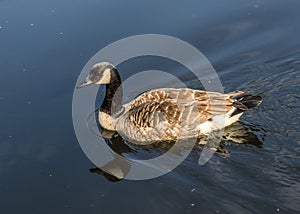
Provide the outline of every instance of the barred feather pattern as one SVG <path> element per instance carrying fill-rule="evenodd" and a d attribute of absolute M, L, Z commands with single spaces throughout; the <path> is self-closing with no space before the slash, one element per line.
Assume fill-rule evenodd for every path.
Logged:
<path fill-rule="evenodd" d="M 125 112 L 117 118 L 112 118 L 116 131 L 127 140 L 134 143 L 143 144 L 151 143 L 157 141 L 170 141 L 187 138 L 198 137 L 210 131 L 205 129 L 216 129 L 222 128 L 236 121 L 242 113 L 238 115 L 234 121 L 229 121 L 230 114 L 236 110 L 235 106 L 237 101 L 235 98 L 245 93 L 241 91 L 232 92 L 227 94 L 223 94 L 215 92 L 209 92 L 184 88 L 179 89 L 171 88 L 163 88 L 159 89 L 153 90 L 144 93 L 131 102 L 124 105 Z M 214 126 L 214 119 L 217 116 L 223 116 L 223 124 Z"/>

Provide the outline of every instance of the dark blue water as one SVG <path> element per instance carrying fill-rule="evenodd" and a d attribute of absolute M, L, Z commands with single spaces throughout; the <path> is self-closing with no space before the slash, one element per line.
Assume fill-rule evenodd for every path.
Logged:
<path fill-rule="evenodd" d="M 299 133 L 300 49 L 299 1 L 288 0 L 226 1 L 172 1 L 167 2 L 155 1 L 113 1 L 79 0 L 73 1 L 1 0 L 0 5 L 0 154 L 0 213 L 195 213 L 296 213 L 300 211 L 299 200 L 300 196 L 299 169 L 300 137 Z M 99 50 L 110 43 L 128 36 L 147 33 L 164 34 L 180 38 L 195 46 L 209 59 L 219 75 L 226 92 L 238 89 L 243 89 L 262 96 L 264 101 L 262 105 L 242 117 L 241 121 L 260 141 L 262 145 L 223 143 L 230 156 L 217 154 L 204 166 L 198 166 L 199 151 L 193 151 L 181 165 L 167 175 L 154 179 L 143 181 L 127 181 L 111 182 L 105 177 L 94 173 L 90 173 L 89 169 L 95 167 L 83 153 L 78 143 L 73 129 L 71 112 L 73 90 L 79 73 L 88 60 Z M 140 69 L 123 70 L 123 76 L 130 76 Z M 186 82 L 196 89 L 198 84 L 187 78 Z M 136 67 L 134 63 L 127 67 Z"/>

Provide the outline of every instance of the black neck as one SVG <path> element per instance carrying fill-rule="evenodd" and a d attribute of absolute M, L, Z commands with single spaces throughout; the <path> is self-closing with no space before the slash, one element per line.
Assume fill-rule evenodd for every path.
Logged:
<path fill-rule="evenodd" d="M 123 109 L 122 102 L 123 94 L 123 90 L 121 84 L 121 79 L 117 69 L 113 68 L 111 71 L 111 83 L 106 85 L 106 92 L 104 100 L 100 108 L 100 112 L 104 112 L 112 116 L 112 112 L 114 115 L 119 113 Z M 113 113 L 112 111 L 113 109 Z"/>

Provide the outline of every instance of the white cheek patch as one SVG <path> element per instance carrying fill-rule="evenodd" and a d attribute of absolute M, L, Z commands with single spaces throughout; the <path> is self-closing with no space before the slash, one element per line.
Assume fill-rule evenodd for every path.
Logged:
<path fill-rule="evenodd" d="M 109 84 L 111 80 L 111 72 L 109 68 L 108 67 L 105 71 L 104 69 L 103 75 L 99 82 L 99 84 Z"/>

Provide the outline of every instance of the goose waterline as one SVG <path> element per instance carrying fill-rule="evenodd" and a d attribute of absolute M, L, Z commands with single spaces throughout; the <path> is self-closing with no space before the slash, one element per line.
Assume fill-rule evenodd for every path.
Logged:
<path fill-rule="evenodd" d="M 106 84 L 106 92 L 104 100 L 99 110 L 98 119 L 101 126 L 104 129 L 117 132 L 128 141 L 143 145 L 151 142 L 164 141 L 175 141 L 173 140 L 195 137 L 200 137 L 214 131 L 228 126 L 239 120 L 240 116 L 246 111 L 260 104 L 263 99 L 259 96 L 253 96 L 241 91 L 232 92 L 225 94 L 192 89 L 188 88 L 161 88 L 148 91 L 138 96 L 137 98 L 126 104 L 122 105 L 122 82 L 120 76 L 116 67 L 110 63 L 106 62 L 101 62 L 93 66 L 85 81 L 77 86 L 78 89 L 93 84 Z"/>

